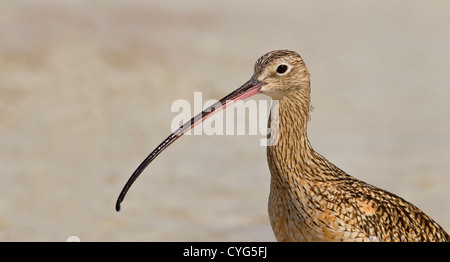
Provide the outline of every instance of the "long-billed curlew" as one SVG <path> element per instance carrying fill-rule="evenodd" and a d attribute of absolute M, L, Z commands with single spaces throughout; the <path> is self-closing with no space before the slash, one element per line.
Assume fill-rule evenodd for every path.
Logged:
<path fill-rule="evenodd" d="M 120 210 L 120 205 L 133 182 L 148 165 L 154 159 L 173 142 L 192 127 L 222 109 L 235 102 L 259 93 L 268 95 L 278 102 L 278 114 L 269 117 L 269 125 L 275 127 L 278 141 L 267 147 L 267 155 L 271 176 L 270 192 L 268 209 L 272 228 L 277 241 L 450 241 L 450 237 L 441 226 L 415 206 L 394 194 L 361 181 L 347 174 L 312 149 L 307 136 L 307 125 L 310 109 L 310 75 L 301 57 L 295 52 L 287 50 L 278 50 L 267 53 L 256 61 L 254 73 L 248 82 L 190 120 L 164 140 L 139 166 L 125 185 L 116 203 L 116 210 Z"/>

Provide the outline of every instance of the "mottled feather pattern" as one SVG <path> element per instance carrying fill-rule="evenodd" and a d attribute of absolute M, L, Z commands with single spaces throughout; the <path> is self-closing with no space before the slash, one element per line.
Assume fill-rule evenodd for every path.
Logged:
<path fill-rule="evenodd" d="M 285 50 L 271 52 L 261 57 L 255 64 L 255 77 L 268 83 L 273 96 L 279 98 L 279 115 L 270 115 L 269 124 L 278 137 L 278 143 L 267 147 L 268 164 L 271 172 L 271 184 L 269 200 L 269 214 L 273 231 L 278 241 L 442 241 L 450 241 L 449 235 L 432 219 L 415 206 L 396 195 L 350 176 L 313 150 L 307 137 L 307 126 L 310 110 L 310 97 L 309 74 L 301 58 L 297 53 Z M 270 70 L 281 61 L 299 68 L 282 78 L 276 80 Z"/>

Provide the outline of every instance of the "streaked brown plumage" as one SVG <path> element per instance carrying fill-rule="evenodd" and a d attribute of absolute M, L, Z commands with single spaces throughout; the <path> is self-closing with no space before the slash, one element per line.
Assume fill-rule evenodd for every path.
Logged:
<path fill-rule="evenodd" d="M 449 235 L 433 220 L 412 204 L 391 193 L 366 183 L 350 176 L 313 150 L 307 138 L 307 127 L 310 105 L 310 82 L 309 74 L 302 59 L 297 53 L 285 50 L 269 52 L 257 61 L 255 72 L 258 80 L 269 83 L 260 90 L 266 92 L 274 98 L 279 99 L 279 114 L 269 120 L 271 126 L 278 126 L 278 143 L 267 148 L 267 155 L 271 176 L 271 182 L 269 202 L 269 216 L 274 233 L 278 241 L 450 241 Z M 276 68 L 281 62 L 293 67 L 286 74 L 280 75 L 276 73 Z"/>
<path fill-rule="evenodd" d="M 123 189 L 116 203 L 116 210 L 120 210 L 120 205 L 132 184 L 149 163 L 153 161 L 163 150 L 193 126 L 236 101 L 261 92 L 280 102 L 274 104 L 278 107 L 278 114 L 272 114 L 269 120 L 271 145 L 267 146 L 267 155 L 271 178 L 269 202 L 269 215 L 274 234 L 278 241 L 450 241 L 449 235 L 432 219 L 412 204 L 393 194 L 350 176 L 313 150 L 307 138 L 307 126 L 310 110 L 310 79 L 308 71 L 301 57 L 295 52 L 287 50 L 278 50 L 267 53 L 256 61 L 253 77 L 242 86 L 203 111 L 166 138 L 141 164 L 132 175 Z"/>

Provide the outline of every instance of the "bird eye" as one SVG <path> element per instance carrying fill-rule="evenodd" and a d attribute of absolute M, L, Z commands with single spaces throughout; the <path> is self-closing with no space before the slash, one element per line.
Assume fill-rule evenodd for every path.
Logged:
<path fill-rule="evenodd" d="M 278 74 L 282 74 L 286 72 L 288 68 L 288 66 L 284 64 L 282 64 L 278 66 L 276 71 Z"/>

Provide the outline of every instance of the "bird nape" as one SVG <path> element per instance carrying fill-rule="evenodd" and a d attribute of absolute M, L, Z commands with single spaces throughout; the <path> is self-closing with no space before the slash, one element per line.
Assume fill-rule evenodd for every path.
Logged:
<path fill-rule="evenodd" d="M 120 211 L 120 205 L 130 187 L 146 167 L 166 148 L 186 132 L 215 113 L 238 101 L 259 93 L 265 94 L 278 101 L 278 113 L 270 115 L 269 122 L 272 132 L 267 150 L 267 156 L 271 177 L 269 201 L 269 218 L 277 241 L 450 241 L 450 237 L 441 226 L 415 206 L 394 194 L 366 183 L 347 174 L 325 158 L 313 150 L 307 136 L 307 126 L 310 109 L 310 76 L 303 60 L 296 52 L 288 50 L 276 50 L 268 53 L 259 58 L 254 67 L 254 74 L 245 84 L 206 109 L 186 123 L 168 137 L 143 161 L 132 175 L 122 190 L 116 203 L 116 210 Z"/>

